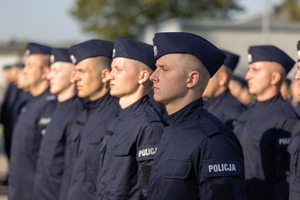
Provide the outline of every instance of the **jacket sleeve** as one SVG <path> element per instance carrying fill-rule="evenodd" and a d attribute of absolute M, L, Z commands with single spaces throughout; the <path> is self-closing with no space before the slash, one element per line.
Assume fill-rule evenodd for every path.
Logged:
<path fill-rule="evenodd" d="M 290 117 L 283 120 L 281 120 L 277 123 L 276 127 L 275 150 L 275 165 L 276 169 L 275 182 L 275 199 L 277 200 L 284 199 L 288 198 L 286 196 L 289 192 L 289 187 L 286 179 L 286 175 L 289 170 L 290 155 L 287 151 L 287 146 L 289 145 L 292 131 L 294 126 L 299 119 L 295 117 Z"/>
<path fill-rule="evenodd" d="M 154 121 L 156 122 L 151 122 L 146 126 L 142 129 L 138 137 L 136 149 L 137 149 L 136 154 L 136 159 L 138 163 L 138 180 L 142 188 L 143 195 L 146 199 L 147 195 L 148 183 L 153 163 L 153 160 L 156 153 L 158 144 L 159 144 L 164 127 L 162 123 L 158 121 Z"/>
<path fill-rule="evenodd" d="M 242 150 L 240 146 L 231 138 L 223 134 L 219 134 L 207 138 L 202 144 L 196 157 L 198 167 L 195 168 L 198 179 L 199 185 L 199 193 L 200 199 L 207 200 L 241 200 L 246 199 L 245 190 L 245 179 L 244 162 Z"/>

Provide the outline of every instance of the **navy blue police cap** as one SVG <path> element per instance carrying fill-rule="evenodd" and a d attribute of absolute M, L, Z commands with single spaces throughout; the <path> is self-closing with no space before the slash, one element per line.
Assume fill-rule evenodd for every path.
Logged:
<path fill-rule="evenodd" d="M 297 56 L 299 62 L 300 60 L 300 41 L 298 41 L 297 48 Z"/>
<path fill-rule="evenodd" d="M 116 36 L 114 46 L 113 54 L 113 58 L 120 57 L 136 60 L 143 63 L 149 67 L 154 71 L 156 70 L 155 60 L 153 56 L 153 46 L 133 39 L 125 38 L 120 36 Z"/>
<path fill-rule="evenodd" d="M 34 54 L 40 54 L 51 55 L 52 48 L 48 46 L 36 43 L 29 43 L 27 45 L 26 52 L 25 52 L 27 57 L 28 56 Z"/>
<path fill-rule="evenodd" d="M 231 79 L 240 83 L 242 86 L 247 87 L 248 87 L 248 84 L 246 80 L 236 75 L 233 75 Z"/>
<path fill-rule="evenodd" d="M 233 72 L 236 67 L 239 61 L 240 56 L 238 55 L 225 50 L 221 50 L 225 53 L 226 57 L 225 62 L 224 60 L 224 65 L 225 65 L 231 69 Z"/>
<path fill-rule="evenodd" d="M 77 44 L 70 47 L 69 50 L 70 57 L 74 65 L 75 64 L 76 65 L 81 61 L 88 58 L 100 56 L 105 56 L 110 58 L 112 57 L 113 43 L 108 41 L 93 39 L 94 40 L 89 40 L 82 43 Z"/>
<path fill-rule="evenodd" d="M 72 63 L 71 59 L 70 58 L 69 50 L 66 48 L 53 48 L 51 53 L 50 60 L 51 64 L 55 62 L 67 62 Z"/>
<path fill-rule="evenodd" d="M 249 52 L 248 57 L 249 64 L 260 61 L 271 61 L 276 62 L 282 65 L 286 71 L 287 74 L 290 70 L 291 70 L 295 63 L 295 61 L 291 58 L 284 52 L 280 49 L 272 45 L 263 45 L 261 46 L 250 46 L 250 47 L 248 51 Z"/>
<path fill-rule="evenodd" d="M 153 39 L 154 46 L 153 48 L 154 52 L 154 56 L 156 60 L 162 56 L 167 54 L 176 53 L 188 53 L 193 55 L 200 59 L 208 70 L 211 77 L 215 74 L 222 65 L 226 57 L 225 53 L 223 52 L 205 39 L 197 35 L 189 33 L 181 32 L 163 32 L 161 33 L 156 33 Z"/>

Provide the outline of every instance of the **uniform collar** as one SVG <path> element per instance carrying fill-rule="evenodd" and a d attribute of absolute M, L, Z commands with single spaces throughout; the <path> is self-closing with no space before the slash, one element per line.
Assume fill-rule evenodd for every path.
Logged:
<path fill-rule="evenodd" d="M 203 108 L 204 105 L 203 100 L 202 98 L 199 98 L 178 111 L 170 115 L 165 116 L 165 118 L 168 124 L 172 124 L 173 125 L 181 123 L 187 121 L 191 115 L 195 113 L 199 108 Z"/>
<path fill-rule="evenodd" d="M 89 109 L 94 109 L 100 106 L 102 103 L 107 101 L 111 96 L 109 92 L 108 91 L 105 95 L 96 100 L 92 101 L 88 101 L 86 104 L 86 108 Z"/>
<path fill-rule="evenodd" d="M 46 98 L 46 100 L 50 100 L 54 98 L 55 97 L 56 99 L 55 95 L 51 94 L 50 92 L 50 88 L 47 88 L 44 92 L 37 96 L 33 96 L 33 99 L 37 99 Z"/>
<path fill-rule="evenodd" d="M 228 94 L 229 93 L 230 93 L 229 89 L 227 89 L 219 95 L 215 97 L 209 98 L 204 102 L 206 103 L 204 103 L 206 107 L 210 105 L 213 105 L 217 103 L 222 100 L 224 100 L 224 99 Z"/>
<path fill-rule="evenodd" d="M 148 95 L 146 95 L 134 103 L 127 107 L 123 109 L 122 108 L 120 112 L 119 113 L 119 118 L 124 118 L 129 116 L 135 113 L 136 112 L 137 112 L 141 109 L 141 105 L 142 106 L 148 102 L 149 102 L 149 98 Z"/>
<path fill-rule="evenodd" d="M 258 101 L 256 100 L 254 104 L 254 107 L 257 108 L 265 108 L 265 107 L 273 104 L 280 100 L 282 100 L 282 97 L 280 92 L 278 93 L 273 97 L 265 101 Z"/>
<path fill-rule="evenodd" d="M 62 102 L 58 102 L 57 104 L 57 108 L 63 108 L 68 107 L 68 106 L 73 104 L 73 102 L 77 100 L 79 97 L 76 95 L 74 95 L 74 96 L 67 100 Z"/>

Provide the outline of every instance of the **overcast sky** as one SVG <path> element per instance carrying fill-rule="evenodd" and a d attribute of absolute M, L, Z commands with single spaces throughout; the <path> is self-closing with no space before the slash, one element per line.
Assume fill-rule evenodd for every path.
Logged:
<path fill-rule="evenodd" d="M 76 0 L 0 0 L 0 42 L 5 42 L 13 39 L 20 40 L 25 40 L 37 42 L 41 42 L 47 44 L 56 44 L 68 42 L 81 42 L 94 36 L 81 32 L 80 25 L 68 12 Z M 253 14 L 260 13 L 264 7 L 264 0 L 236 0 L 245 8 L 244 12 L 237 15 L 234 17 L 242 18 Z M 271 5 L 279 4 L 283 0 L 268 0 Z"/>

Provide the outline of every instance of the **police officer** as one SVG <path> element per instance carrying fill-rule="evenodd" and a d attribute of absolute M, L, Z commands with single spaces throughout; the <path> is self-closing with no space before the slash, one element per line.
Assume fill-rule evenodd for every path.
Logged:
<path fill-rule="evenodd" d="M 244 169 L 242 149 L 236 137 L 231 130 L 218 119 L 203 108 L 204 105 L 201 97 L 210 79 L 222 65 L 226 57 L 224 53 L 202 37 L 190 33 L 176 32 L 171 33 L 156 33 L 153 40 L 154 48 L 154 54 L 157 68 L 150 78 L 154 83 L 154 99 L 165 104 L 169 115 L 166 118 L 169 126 L 164 129 L 163 135 L 155 157 L 149 182 L 148 200 L 159 199 L 187 199 L 191 200 L 198 199 L 245 199 L 244 186 Z"/>
<path fill-rule="evenodd" d="M 223 50 L 226 56 L 224 63 L 220 68 L 214 75 L 210 80 L 203 94 L 206 99 L 204 108 L 217 117 L 226 125 L 233 130 L 236 123 L 237 118 L 246 110 L 246 107 L 237 100 L 230 92 L 228 88 L 228 85 L 231 79 L 232 74 L 239 60 L 239 56 L 230 52 Z"/>
<path fill-rule="evenodd" d="M 61 197 L 62 200 L 71 199 L 69 200 L 83 199 L 87 200 L 92 199 L 96 199 L 96 185 L 99 161 L 99 144 L 105 132 L 107 122 L 111 121 L 116 116 L 119 109 L 117 98 L 113 97 L 109 94 L 109 86 L 107 77 L 110 71 L 111 57 L 112 55 L 113 43 L 101 40 L 90 40 L 70 47 L 69 52 L 75 65 L 75 80 L 78 91 L 78 96 L 87 99 L 86 106 L 83 111 L 79 113 L 71 125 L 68 151 L 70 152 L 67 162 L 68 166 L 65 171 L 70 175 L 69 189 L 64 187 L 62 190 Z"/>
<path fill-rule="evenodd" d="M 24 64 L 19 64 L 19 71 L 17 83 L 17 86 L 20 91 L 17 99 L 15 103 L 14 104 L 12 111 L 12 119 L 13 125 L 16 121 L 18 116 L 21 112 L 22 108 L 31 100 L 32 96 L 28 90 L 27 86 L 26 86 L 23 70 L 24 72 Z"/>
<path fill-rule="evenodd" d="M 291 99 L 290 103 L 298 115 L 299 117 L 300 115 L 300 96 L 298 94 L 298 82 L 295 78 L 295 80 L 293 80 L 290 87 L 291 93 Z"/>
<path fill-rule="evenodd" d="M 58 102 L 55 110 L 52 116 L 52 120 L 48 125 L 40 148 L 37 169 L 35 178 L 34 199 L 39 200 L 55 200 L 59 199 L 62 175 L 64 171 L 64 160 L 66 144 L 66 141 L 68 137 L 66 130 L 68 123 L 84 108 L 83 100 L 76 95 L 76 87 L 72 78 L 74 67 L 74 65 L 71 61 L 68 49 L 64 49 L 52 48 L 50 72 L 47 77 L 50 82 L 50 92 L 55 95 L 57 95 Z"/>
<path fill-rule="evenodd" d="M 18 65 L 13 65 L 11 66 L 5 66 L 4 69 L 4 78 L 6 77 L 9 83 L 8 87 L 7 87 L 1 107 L 0 116 L 0 122 L 3 126 L 5 151 L 8 158 L 9 160 L 10 158 L 11 142 L 12 136 L 13 122 L 14 124 L 12 113 L 13 108 L 15 104 L 18 99 L 21 90 L 18 89 L 17 85 L 17 81 L 19 70 L 19 69 Z"/>
<path fill-rule="evenodd" d="M 298 121 L 296 125 L 294 127 L 293 132 L 292 130 L 291 142 L 288 147 L 288 151 L 291 155 L 290 164 L 289 191 L 290 192 L 289 196 L 289 200 L 298 200 L 300 195 L 300 163 L 299 165 L 300 159 L 300 121 Z M 298 69 L 297 73 L 295 77 L 298 87 L 298 94 L 300 97 L 300 86 L 299 88 L 300 80 L 300 42 L 299 40 L 297 45 L 298 65 Z"/>
<path fill-rule="evenodd" d="M 153 56 L 152 46 L 135 40 L 117 36 L 115 39 L 113 55 L 112 70 L 108 77 L 110 81 L 110 94 L 120 98 L 119 104 L 122 109 L 119 113 L 117 118 L 111 123 L 100 146 L 101 155 L 100 160 L 98 191 L 99 195 L 97 199 L 101 200 L 116 199 L 146 199 L 147 195 L 147 191 L 148 181 L 154 156 L 164 127 L 163 119 L 161 115 L 150 102 L 148 94 L 153 85 L 149 78 L 150 74 L 155 68 Z"/>
<path fill-rule="evenodd" d="M 286 173 L 289 169 L 289 156 L 287 152 L 287 146 L 290 142 L 291 132 L 293 127 L 298 119 L 297 115 L 289 104 L 283 100 L 280 91 L 281 84 L 285 79 L 286 75 L 293 66 L 295 62 L 285 53 L 277 47 L 270 45 L 264 46 L 251 46 L 248 51 L 249 69 L 245 77 L 248 82 L 250 93 L 256 96 L 257 100 L 240 117 L 234 130 L 240 141 L 243 148 L 245 161 L 246 193 L 249 200 L 253 199 L 257 200 L 262 199 L 288 199 L 288 184 L 286 180 Z"/>
<path fill-rule="evenodd" d="M 56 104 L 56 97 L 50 93 L 48 89 L 49 85 L 47 78 L 49 72 L 51 48 L 44 45 L 33 43 L 28 43 L 27 48 L 28 57 L 26 59 L 24 71 L 26 82 L 30 92 L 33 97 L 19 116 L 13 130 L 13 140 L 11 154 L 11 159 L 9 173 L 9 183 L 8 198 L 11 200 L 33 200 L 34 180 L 36 169 L 39 147 L 46 128 L 49 123 Z"/>

